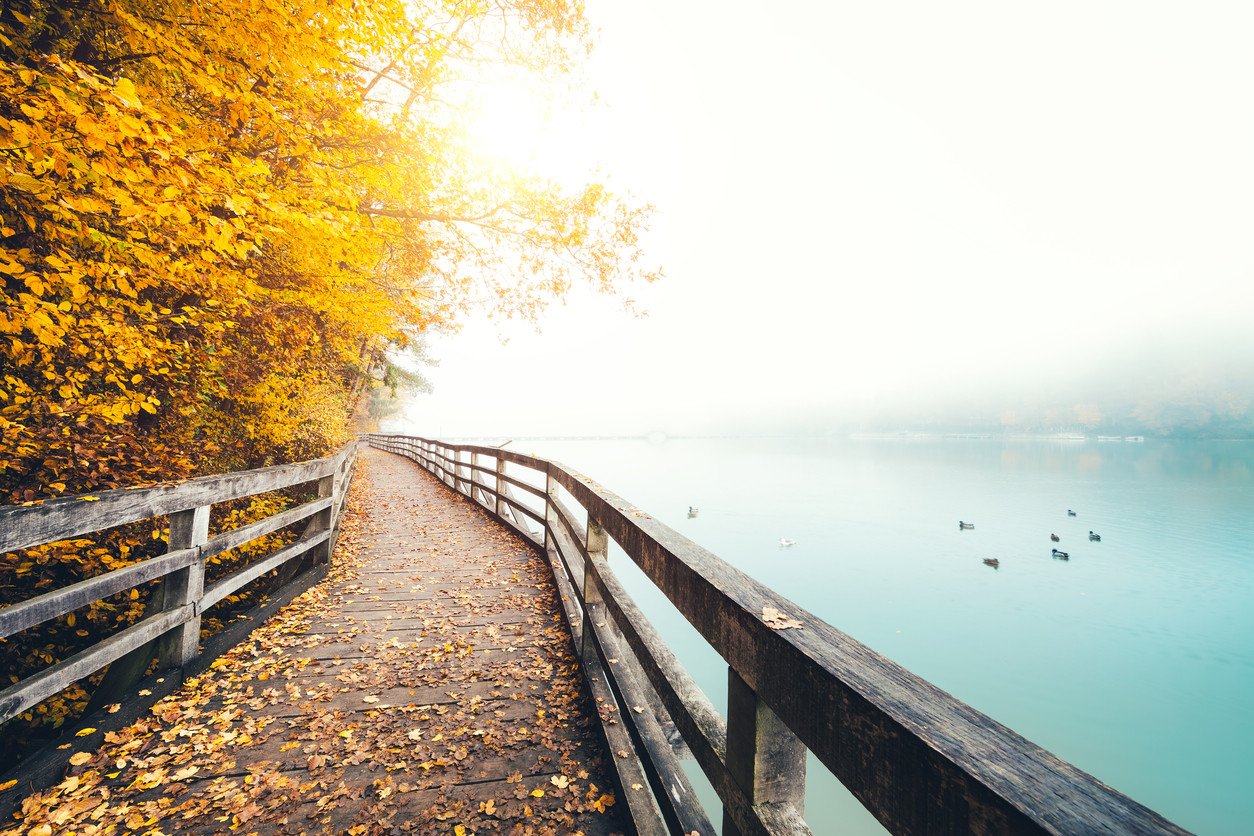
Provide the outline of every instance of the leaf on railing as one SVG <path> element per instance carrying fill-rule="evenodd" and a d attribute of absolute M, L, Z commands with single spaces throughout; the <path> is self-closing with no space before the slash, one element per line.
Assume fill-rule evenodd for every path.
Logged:
<path fill-rule="evenodd" d="M 762 618 L 765 624 L 769 627 L 776 630 L 795 629 L 803 629 L 804 625 L 800 620 L 793 619 L 786 614 L 775 608 L 770 606 L 764 606 L 762 612 Z"/>

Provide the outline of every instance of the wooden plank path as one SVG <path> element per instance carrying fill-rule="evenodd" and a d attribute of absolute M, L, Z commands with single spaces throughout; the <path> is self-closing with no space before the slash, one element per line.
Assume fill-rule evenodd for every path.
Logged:
<path fill-rule="evenodd" d="M 123 831 L 173 833 L 629 833 L 616 797 L 605 745 L 587 697 L 546 563 L 533 549 L 403 458 L 364 449 L 363 477 L 355 482 L 331 574 L 232 651 L 153 708 L 150 715 L 105 739 L 97 750 L 76 755 L 68 777 L 56 787 L 26 798 L 14 834 Z"/>

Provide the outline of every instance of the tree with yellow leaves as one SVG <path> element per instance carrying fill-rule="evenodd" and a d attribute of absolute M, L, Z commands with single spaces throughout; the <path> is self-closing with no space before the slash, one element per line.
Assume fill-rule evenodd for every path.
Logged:
<path fill-rule="evenodd" d="M 424 328 L 452 325 L 473 305 L 499 315 L 532 315 L 580 278 L 613 293 L 632 277 L 652 278 L 640 265 L 639 233 L 648 209 L 625 204 L 596 184 L 568 193 L 552 183 L 486 172 L 459 146 L 456 84 L 486 65 L 510 64 L 532 72 L 561 72 L 587 45 L 587 25 L 575 0 L 282 0 L 268 4 L 243 0 L 16 0 L 0 10 L 0 500 L 16 502 L 322 455 L 346 439 L 351 393 L 384 349 L 406 346 Z M 0 559 L 0 604 L 102 570 L 106 563 L 70 545 Z M 108 552 L 112 560 L 143 557 L 146 547 L 126 534 Z M 65 632 L 38 647 L 55 656 L 84 627 Z M 100 618 L 133 618 L 134 607 L 118 605 Z"/>

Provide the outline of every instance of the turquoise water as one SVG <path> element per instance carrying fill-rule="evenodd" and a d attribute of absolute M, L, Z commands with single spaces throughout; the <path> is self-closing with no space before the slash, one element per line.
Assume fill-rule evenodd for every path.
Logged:
<path fill-rule="evenodd" d="M 1125 443 L 965 440 L 682 439 L 663 441 L 518 441 L 513 449 L 550 456 L 583 472 L 827 621 L 1034 741 L 1193 831 L 1209 834 L 1249 833 L 1254 811 L 1254 442 Z M 725 702 L 726 666 L 620 553 L 613 566 L 717 706 Z M 817 832 L 876 833 L 883 830 L 819 765 L 811 763 L 806 815 Z M 1070 562 L 1052 560 L 1050 533 L 1057 533 Z M 958 531 L 957 520 L 974 521 L 975 530 Z M 701 508 L 697 519 L 686 518 L 689 504 Z M 1088 542 L 1090 528 L 1103 535 L 1100 543 Z M 980 561 L 999 558 L 996 571 Z M 781 536 L 797 542 L 781 549 Z"/>

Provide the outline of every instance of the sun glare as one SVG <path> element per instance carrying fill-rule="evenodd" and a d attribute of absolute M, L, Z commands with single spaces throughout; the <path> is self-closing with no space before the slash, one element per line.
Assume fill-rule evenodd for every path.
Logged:
<path fill-rule="evenodd" d="M 591 125 L 591 116 L 519 81 L 499 80 L 480 84 L 467 101 L 465 129 L 468 149 L 485 162 L 524 176 L 538 176 L 571 185 L 586 181 L 595 165 L 596 143 Z"/>

